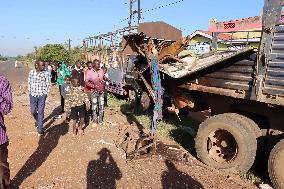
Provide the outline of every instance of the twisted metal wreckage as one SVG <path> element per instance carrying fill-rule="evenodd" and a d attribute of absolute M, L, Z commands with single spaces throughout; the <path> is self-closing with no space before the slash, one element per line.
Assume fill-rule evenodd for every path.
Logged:
<path fill-rule="evenodd" d="M 128 45 L 130 46 L 133 51 L 139 55 L 141 55 L 147 59 L 147 62 L 150 69 L 151 81 L 152 86 L 149 85 L 141 73 L 139 75 L 144 82 L 149 93 L 154 103 L 149 132 L 143 129 L 135 129 L 139 127 L 135 124 L 124 126 L 120 129 L 119 135 L 121 140 L 117 141 L 117 146 L 121 147 L 126 153 L 126 158 L 131 159 L 143 155 L 148 155 L 153 153 L 156 149 L 156 135 L 158 122 L 162 119 L 162 109 L 163 101 L 162 99 L 163 91 L 161 83 L 160 70 L 159 71 L 160 64 L 162 64 L 170 59 L 184 64 L 184 62 L 175 56 L 182 51 L 188 39 L 184 38 L 176 42 L 166 41 L 165 40 L 161 41 L 155 40 L 148 38 L 142 33 L 138 34 L 134 34 L 128 35 L 126 42 L 123 49 Z"/>

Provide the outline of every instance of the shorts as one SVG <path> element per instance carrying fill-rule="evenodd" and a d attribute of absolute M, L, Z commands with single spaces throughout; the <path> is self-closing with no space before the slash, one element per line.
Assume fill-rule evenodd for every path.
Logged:
<path fill-rule="evenodd" d="M 84 119 L 85 117 L 85 105 L 83 105 L 79 106 L 71 107 L 71 111 L 70 118 L 71 120 Z"/>

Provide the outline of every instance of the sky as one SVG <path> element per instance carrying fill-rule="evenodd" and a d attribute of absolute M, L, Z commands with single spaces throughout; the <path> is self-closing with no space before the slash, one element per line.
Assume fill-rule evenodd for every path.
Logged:
<path fill-rule="evenodd" d="M 121 22 L 124 18 L 128 17 L 129 11 L 129 0 L 0 0 L 0 54 L 6 56 L 12 56 L 23 55 L 32 51 L 35 46 L 41 46 L 50 43 L 57 43 L 61 44 L 66 43 L 69 38 L 72 46 L 82 44 L 82 40 L 87 37 L 96 35 L 100 33 L 106 33 L 127 26 L 127 21 Z M 185 0 L 181 2 L 168 7 L 145 13 L 142 13 L 142 22 L 155 21 L 163 21 L 183 30 L 183 35 L 187 35 L 195 30 L 200 29 L 207 30 L 209 19 L 215 18 L 219 21 L 223 21 L 260 15 L 265 0 Z M 142 11 L 165 5 L 179 0 L 141 0 L 141 5 Z M 135 10 L 138 3 L 134 3 Z"/>

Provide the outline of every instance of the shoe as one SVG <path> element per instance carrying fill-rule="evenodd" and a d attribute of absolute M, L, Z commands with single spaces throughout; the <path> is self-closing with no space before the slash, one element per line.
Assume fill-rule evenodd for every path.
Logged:
<path fill-rule="evenodd" d="M 105 122 L 100 122 L 99 124 L 100 126 L 104 126 L 105 124 Z"/>
<path fill-rule="evenodd" d="M 43 130 L 42 132 L 38 132 L 38 136 L 43 136 L 44 134 Z"/>
<path fill-rule="evenodd" d="M 95 122 L 93 122 L 91 126 L 92 128 L 96 128 L 97 127 L 97 123 Z"/>

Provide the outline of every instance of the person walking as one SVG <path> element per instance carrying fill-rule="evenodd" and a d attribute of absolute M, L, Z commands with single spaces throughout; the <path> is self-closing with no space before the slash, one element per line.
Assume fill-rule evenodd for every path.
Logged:
<path fill-rule="evenodd" d="M 43 125 L 44 114 L 45 104 L 48 92 L 50 91 L 51 82 L 50 81 L 50 77 L 49 73 L 45 70 L 45 63 L 42 61 L 38 60 L 36 63 L 36 69 L 30 71 L 28 79 L 28 88 L 30 100 L 30 107 L 31 113 L 36 121 L 36 125 L 37 131 L 39 135 L 43 135 L 44 134 Z"/>
<path fill-rule="evenodd" d="M 57 83 L 59 87 L 59 90 L 61 98 L 61 112 L 64 113 L 64 98 L 62 93 L 60 92 L 62 91 L 61 88 L 65 81 L 65 77 L 68 76 L 70 76 L 70 71 L 64 63 L 65 62 L 60 62 L 58 63 L 57 72 L 58 76 L 57 79 Z"/>
<path fill-rule="evenodd" d="M 6 128 L 4 124 L 4 115 L 7 115 L 11 110 L 13 105 L 11 87 L 9 82 L 4 76 L 0 75 L 0 188 L 2 189 L 6 189 L 10 188 L 10 173 L 9 164 L 7 160 L 8 158 L 8 148 L 7 148 L 9 143 L 8 141 L 8 137 L 6 132 Z"/>
<path fill-rule="evenodd" d="M 91 107 L 86 107 L 86 111 L 87 113 L 85 115 L 85 119 L 86 125 L 90 123 L 90 120 L 92 120 L 92 110 L 91 95 L 91 89 L 90 87 L 86 85 L 86 77 L 88 72 L 91 71 L 92 71 L 92 62 L 90 61 L 89 60 L 86 64 L 86 66 L 84 70 L 84 77 L 85 91 L 89 99 L 90 103 L 89 102 L 90 106 Z M 88 108 L 88 112 L 87 110 Z"/>
<path fill-rule="evenodd" d="M 82 66 L 80 62 L 77 62 L 74 68 L 71 72 L 71 75 L 72 79 L 78 79 L 79 81 L 80 86 L 84 86 L 84 71 Z"/>
<path fill-rule="evenodd" d="M 72 85 L 69 93 L 66 94 L 66 117 L 70 120 L 71 120 L 73 128 L 73 136 L 77 136 L 77 131 L 81 135 L 85 134 L 84 133 L 83 129 L 83 125 L 85 117 L 86 112 L 85 108 L 90 106 L 89 105 L 89 99 L 82 86 L 80 86 L 80 81 L 76 78 L 72 78 L 71 81 Z M 77 125 L 78 122 L 78 127 Z"/>
<path fill-rule="evenodd" d="M 92 127 L 96 127 L 98 123 L 99 124 L 103 124 L 104 108 L 104 99 L 105 81 L 109 80 L 105 77 L 105 75 L 104 70 L 100 68 L 100 64 L 99 60 L 95 59 L 93 63 L 93 68 L 87 72 L 86 77 L 86 85 L 91 88 L 91 100 L 92 104 L 93 120 Z"/>
<path fill-rule="evenodd" d="M 50 76 L 50 79 L 52 79 L 52 67 L 50 62 L 48 62 L 47 65 L 47 70 Z"/>
<path fill-rule="evenodd" d="M 105 81 L 105 85 L 104 98 L 104 106 L 107 107 L 108 107 L 107 98 L 108 100 L 108 92 L 107 88 L 109 85 L 109 76 L 107 71 L 107 67 L 104 66 L 102 69 L 104 70 L 105 77 L 108 79 Z"/>

